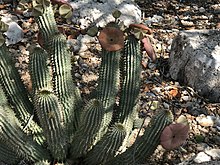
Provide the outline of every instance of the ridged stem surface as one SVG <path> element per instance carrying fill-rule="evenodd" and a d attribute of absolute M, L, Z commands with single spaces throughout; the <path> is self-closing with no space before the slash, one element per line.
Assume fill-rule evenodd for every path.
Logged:
<path fill-rule="evenodd" d="M 27 133 L 32 133 L 34 137 L 39 143 L 43 143 L 43 138 L 41 135 L 42 130 L 39 126 L 33 119 L 33 105 L 30 100 L 28 94 L 28 93 L 21 79 L 17 69 L 15 68 L 12 56 L 9 52 L 5 44 L 3 44 L 0 48 L 0 82 L 2 89 L 0 89 L 4 91 L 6 97 L 11 106 L 12 106 L 17 118 L 25 129 Z"/>
<path fill-rule="evenodd" d="M 77 127 L 79 115 L 79 110 L 78 108 L 75 112 L 75 106 L 79 103 L 81 102 L 81 97 L 78 92 L 78 89 L 73 82 L 73 79 L 71 73 L 71 55 L 69 51 L 68 50 L 65 36 L 64 36 L 60 34 L 60 35 L 53 36 L 53 38 L 50 43 L 50 48 L 51 58 L 53 73 L 53 82 L 54 90 L 56 94 L 59 98 L 64 108 L 64 122 L 68 125 L 70 126 L 69 129 L 75 131 Z"/>
<path fill-rule="evenodd" d="M 5 142 L 0 140 L 0 161 L 8 164 L 18 164 L 20 162 L 20 158 L 15 154 L 17 153 L 13 151 L 12 147 L 5 145 Z"/>
<path fill-rule="evenodd" d="M 121 87 L 120 94 L 119 109 L 120 110 L 115 113 L 118 113 L 118 121 L 126 125 L 128 124 L 128 128 L 132 127 L 130 123 L 133 125 L 134 113 L 135 109 L 134 109 L 137 103 L 140 89 L 140 81 L 141 63 L 142 55 L 141 57 L 140 42 L 133 36 L 129 36 L 125 43 L 125 46 L 124 51 L 122 56 L 121 73 Z"/>
<path fill-rule="evenodd" d="M 73 138 L 73 142 L 71 146 L 73 146 L 71 148 L 72 158 L 75 158 L 80 157 L 86 154 L 86 153 L 92 146 L 95 139 L 95 137 L 97 133 L 100 128 L 102 120 L 104 115 L 104 111 L 103 106 L 101 102 L 95 99 L 91 99 L 85 107 L 81 115 L 79 128 L 78 129 L 76 132 L 74 137 Z"/>
<path fill-rule="evenodd" d="M 0 116 L 0 140 L 5 142 L 5 146 L 10 146 L 17 155 L 19 158 L 27 160 L 33 162 L 45 159 L 50 159 L 49 152 L 33 141 L 31 137 L 28 136 L 22 131 L 21 126 L 15 115 L 11 109 L 6 105 L 4 105 L 0 107 L 1 111 Z"/>
<path fill-rule="evenodd" d="M 30 56 L 30 70 L 32 83 L 33 93 L 34 94 L 40 90 L 44 88 L 52 88 L 52 78 L 50 78 L 49 68 L 48 63 L 49 57 L 46 51 L 39 47 L 35 47 L 31 55 Z"/>
<path fill-rule="evenodd" d="M 3 44 L 0 48 L 0 82 L 3 89 L 5 93 L 7 98 L 10 102 L 13 107 L 18 118 L 23 124 L 27 123 L 30 117 L 33 112 L 33 106 L 31 103 L 27 94 L 28 93 L 24 85 L 21 80 L 20 76 L 17 69 L 15 68 L 12 56 L 9 52 L 5 44 Z"/>
<path fill-rule="evenodd" d="M 122 144 L 126 135 L 126 131 L 125 127 L 121 124 L 119 123 L 117 123 L 110 127 L 107 132 L 101 139 L 94 147 L 86 156 L 86 164 L 91 165 L 101 164 L 105 164 L 106 161 L 114 157 L 119 148 Z"/>
<path fill-rule="evenodd" d="M 121 55 L 121 51 L 118 51 L 110 52 L 103 49 L 101 54 L 102 58 L 101 64 L 99 72 L 99 77 L 97 90 L 97 94 L 96 98 L 102 102 L 104 107 L 105 112 L 101 128 L 98 135 L 100 137 L 107 131 L 107 127 L 108 127 L 112 119 L 113 112 L 113 108 L 116 100 L 116 96 L 118 92 L 119 82 L 119 72 L 120 74 L 119 67 L 119 63 Z"/>
<path fill-rule="evenodd" d="M 37 17 L 35 17 L 35 19 L 39 27 L 40 33 L 44 42 L 45 46 L 44 44 L 45 49 L 48 45 L 48 42 L 51 38 L 52 37 L 56 34 L 60 32 L 59 31 L 57 27 L 56 21 L 55 21 L 53 9 L 51 4 L 50 6 L 44 8 L 44 10 L 43 14 Z"/>
<path fill-rule="evenodd" d="M 133 127 L 134 118 L 137 116 L 137 111 L 138 97 L 140 89 L 140 83 L 141 63 L 142 57 L 140 47 L 140 41 L 139 41 L 132 35 L 128 37 L 126 41 L 125 40 L 125 45 L 121 60 L 121 65 L 120 74 L 121 84 L 119 106 L 116 111 L 115 120 L 118 122 L 124 123 L 123 124 L 127 130 L 127 135 L 124 142 L 122 148 L 121 146 L 120 150 L 124 150 L 125 149 L 128 137 Z"/>
<path fill-rule="evenodd" d="M 152 155 L 155 150 L 159 144 L 160 138 L 161 133 L 165 127 L 171 123 L 173 119 L 173 116 L 171 112 L 167 110 L 161 110 L 161 112 L 153 117 L 147 128 L 146 128 L 143 136 L 137 138 L 137 139 L 131 147 L 130 147 L 123 153 L 114 158 L 106 164 L 135 164 L 142 163 L 146 160 L 145 159 Z"/>
<path fill-rule="evenodd" d="M 54 95 L 51 91 L 44 89 L 37 94 L 35 102 L 36 111 L 37 114 L 43 129 L 43 132 L 46 138 L 48 144 L 48 148 L 49 148 L 54 158 L 58 160 L 65 160 L 67 148 L 66 140 L 66 136 L 64 126 L 64 117 L 63 110 L 56 95 Z"/>
<path fill-rule="evenodd" d="M 40 35 L 41 33 L 44 45 L 45 50 L 50 53 L 52 63 L 53 71 L 53 83 L 54 87 L 53 88 L 55 92 L 61 101 L 63 105 L 65 113 L 64 119 L 67 126 L 66 125 L 69 134 L 76 131 L 77 126 L 78 122 L 80 105 L 82 101 L 79 90 L 73 83 L 73 78 L 71 74 L 71 55 L 69 51 L 67 46 L 67 42 L 65 37 L 59 33 L 56 22 L 54 17 L 54 13 L 51 5 L 45 7 L 41 16 L 36 17 L 37 22 L 39 27 Z M 77 111 L 74 110 L 77 109 Z"/>

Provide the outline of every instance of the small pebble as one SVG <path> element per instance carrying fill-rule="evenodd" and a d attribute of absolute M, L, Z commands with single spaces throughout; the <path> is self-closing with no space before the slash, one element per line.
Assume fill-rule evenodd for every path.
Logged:
<path fill-rule="evenodd" d="M 75 73 L 75 77 L 79 79 L 83 78 L 82 77 L 79 73 Z"/>
<path fill-rule="evenodd" d="M 202 7 L 200 7 L 199 9 L 199 13 L 200 11 L 201 13 L 207 11 Z"/>
<path fill-rule="evenodd" d="M 193 6 L 194 10 L 198 10 L 198 6 Z"/>
<path fill-rule="evenodd" d="M 169 104 L 168 104 L 164 102 L 163 101 L 163 106 L 165 109 L 169 109 L 170 105 L 169 107 Z"/>
<path fill-rule="evenodd" d="M 215 159 L 214 160 L 220 159 L 220 149 L 211 149 L 204 152 L 213 158 L 211 159 Z"/>
<path fill-rule="evenodd" d="M 196 163 L 200 163 L 207 162 L 211 160 L 211 157 L 204 152 L 199 152 L 196 156 L 193 161 Z"/>
<path fill-rule="evenodd" d="M 179 32 L 181 30 L 177 29 L 172 29 L 174 33 L 175 32 Z"/>
<path fill-rule="evenodd" d="M 214 127 L 210 127 L 209 130 L 214 133 L 217 133 L 218 129 Z"/>
<path fill-rule="evenodd" d="M 167 52 L 170 52 L 171 50 L 171 46 L 170 44 L 167 48 Z"/>
<path fill-rule="evenodd" d="M 148 64 L 148 68 L 153 70 L 156 69 L 156 64 L 152 63 L 149 62 Z"/>
<path fill-rule="evenodd" d="M 194 23 L 190 21 L 181 20 L 181 23 L 185 26 L 194 26 Z"/>
<path fill-rule="evenodd" d="M 208 133 L 209 131 L 209 130 L 204 128 L 204 127 L 199 126 L 198 128 L 201 132 Z"/>
<path fill-rule="evenodd" d="M 81 66 L 83 68 L 88 68 L 88 65 L 86 63 L 82 63 Z"/>
<path fill-rule="evenodd" d="M 220 145 L 220 136 L 216 135 L 211 139 L 213 140 L 215 144 Z"/>
<path fill-rule="evenodd" d="M 196 121 L 202 126 L 206 127 L 213 126 L 215 122 L 216 117 L 212 116 L 208 116 L 200 115 L 200 116 L 196 118 Z"/>
<path fill-rule="evenodd" d="M 163 21 L 165 19 L 161 16 L 157 15 L 153 15 L 153 17 L 148 17 L 148 18 L 145 22 L 145 24 L 149 25 L 153 23 L 159 23 Z"/>
<path fill-rule="evenodd" d="M 220 126 L 220 118 L 217 118 L 215 122 L 216 126 Z"/>
<path fill-rule="evenodd" d="M 159 87 L 155 87 L 154 89 L 153 87 L 153 92 L 158 93 L 160 93 L 162 89 Z"/>
<path fill-rule="evenodd" d="M 196 147 L 197 150 L 199 151 L 203 151 L 208 149 L 210 147 L 205 143 L 198 143 Z"/>
<path fill-rule="evenodd" d="M 152 98 L 157 97 L 154 93 L 150 92 L 146 92 L 146 96 L 149 97 L 154 97 Z"/>
<path fill-rule="evenodd" d="M 181 97 L 183 101 L 188 101 L 192 98 L 189 96 L 183 96 Z"/>

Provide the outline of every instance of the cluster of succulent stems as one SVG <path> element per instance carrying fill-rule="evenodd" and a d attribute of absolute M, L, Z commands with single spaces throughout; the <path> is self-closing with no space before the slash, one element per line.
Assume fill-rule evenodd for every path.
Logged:
<path fill-rule="evenodd" d="M 31 92 L 27 90 L 14 64 L 14 60 L 5 43 L 0 43 L 0 156 L 0 160 L 8 164 L 17 164 L 22 161 L 37 165 L 44 165 L 56 163 L 61 164 L 134 164 L 143 163 L 147 158 L 151 156 L 160 142 L 160 135 L 164 128 L 172 122 L 173 118 L 172 113 L 168 110 L 161 109 L 152 119 L 145 131 L 143 136 L 137 138 L 133 145 L 128 146 L 129 139 L 132 134 L 134 124 L 138 114 L 138 101 L 141 82 L 140 76 L 141 70 L 141 61 L 142 57 L 140 40 L 136 38 L 134 34 L 129 32 L 125 35 L 116 22 L 109 23 L 98 35 L 99 40 L 102 47 L 101 54 L 101 62 L 99 73 L 98 85 L 91 100 L 85 100 L 81 97 L 79 88 L 74 84 L 74 77 L 72 74 L 72 65 L 71 61 L 72 55 L 66 43 L 66 37 L 60 33 L 56 25 L 54 14 L 50 1 L 43 1 L 35 0 L 33 4 L 33 14 L 38 25 L 43 42 L 43 44 L 34 46 L 30 54 L 30 60 L 29 69 L 31 77 L 32 87 Z M 6 29 L 0 23 L 0 29 L 2 34 Z"/>

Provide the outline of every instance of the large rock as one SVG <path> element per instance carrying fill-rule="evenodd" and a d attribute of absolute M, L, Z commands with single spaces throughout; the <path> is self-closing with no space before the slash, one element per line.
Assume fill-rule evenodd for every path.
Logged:
<path fill-rule="evenodd" d="M 134 0 L 81 0 L 76 0 L 72 2 L 69 2 L 73 9 L 73 14 L 72 21 L 80 26 L 81 29 L 85 29 L 92 25 L 95 25 L 99 27 L 103 27 L 108 23 L 115 20 L 113 16 L 112 17 L 112 12 L 117 9 L 122 13 L 120 20 L 123 21 L 125 26 L 129 26 L 129 24 L 134 23 L 140 23 L 141 21 L 141 11 L 139 7 L 134 2 Z M 95 37 L 90 37 L 87 35 L 79 35 L 76 41 L 74 41 L 74 51 L 77 52 L 82 53 L 88 50 L 87 44 L 93 43 L 97 42 Z"/>
<path fill-rule="evenodd" d="M 170 66 L 170 70 L 169 71 L 172 78 L 184 84 L 192 87 L 199 92 L 199 94 L 203 96 L 213 102 L 220 102 L 220 30 L 190 30 L 188 31 L 184 31 L 180 32 L 178 36 L 173 40 L 169 62 Z"/>
<path fill-rule="evenodd" d="M 94 24 L 101 27 L 105 26 L 107 22 L 114 21 L 114 19 L 112 15 L 112 12 L 116 9 L 120 10 L 122 14 L 120 18 L 120 20 L 124 21 L 124 25 L 128 25 L 132 23 L 140 23 L 141 21 L 141 11 L 139 7 L 134 3 L 134 0 L 82 0 L 77 0 L 70 3 L 73 9 L 73 17 L 72 22 L 80 24 L 81 29 L 87 28 L 89 25 Z"/>

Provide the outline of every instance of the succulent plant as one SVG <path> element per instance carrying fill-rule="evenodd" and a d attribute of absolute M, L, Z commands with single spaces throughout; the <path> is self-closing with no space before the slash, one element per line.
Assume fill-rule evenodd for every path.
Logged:
<path fill-rule="evenodd" d="M 154 152 L 160 141 L 160 135 L 164 128 L 172 122 L 173 118 L 172 113 L 168 110 L 159 110 L 152 119 L 143 136 L 137 138 L 133 145 L 128 147 L 127 143 L 131 134 L 138 111 L 138 99 L 140 87 L 141 59 L 141 41 L 129 32 L 125 35 L 119 28 L 116 22 L 108 24 L 99 34 L 100 43 L 102 47 L 101 56 L 102 58 L 99 73 L 98 85 L 91 100 L 84 101 L 81 97 L 80 92 L 75 84 L 72 74 L 71 54 L 66 43 L 66 37 L 58 31 L 54 17 L 54 13 L 51 5 L 48 0 L 35 0 L 33 3 L 33 13 L 43 40 L 44 41 L 42 47 L 38 45 L 33 48 L 30 55 L 30 70 L 32 85 L 32 92 L 27 91 L 14 64 L 12 56 L 4 42 L 0 47 L 0 155 L 0 160 L 9 164 L 16 164 L 22 161 L 32 164 L 40 165 L 55 164 L 75 164 L 79 163 L 90 164 L 124 164 L 141 163 Z M 2 30 L 4 25 L 0 24 Z M 117 36 L 116 39 L 110 35 Z"/>
<path fill-rule="evenodd" d="M 70 18 L 72 16 L 73 12 L 72 10 L 73 10 L 71 6 L 67 4 L 64 4 L 60 6 L 59 9 L 59 13 L 62 17 L 66 18 Z"/>

